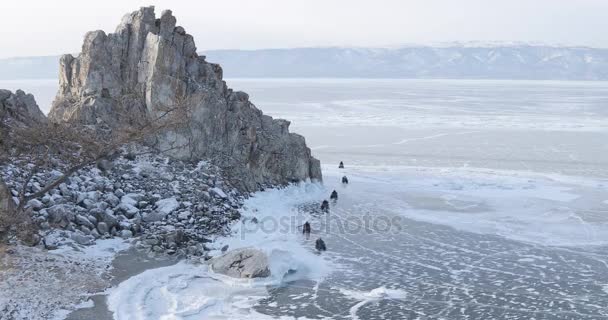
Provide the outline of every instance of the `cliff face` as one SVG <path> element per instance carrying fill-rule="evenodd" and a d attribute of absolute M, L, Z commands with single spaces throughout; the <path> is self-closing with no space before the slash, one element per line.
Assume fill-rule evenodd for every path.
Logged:
<path fill-rule="evenodd" d="M 170 11 L 164 11 L 159 19 L 155 18 L 154 7 L 145 7 L 125 16 L 113 35 L 98 31 L 87 32 L 80 56 L 63 55 L 60 60 L 60 88 L 49 115 L 50 120 L 94 124 L 104 123 L 112 127 L 131 125 L 144 117 L 151 117 L 176 106 L 188 106 L 189 116 L 180 128 L 162 133 L 152 143 L 161 150 L 171 149 L 169 155 L 181 159 L 213 159 L 234 180 L 239 180 L 241 189 L 255 191 L 265 184 L 280 184 L 308 179 L 321 179 L 320 162 L 312 157 L 303 137 L 288 131 L 289 122 L 285 120 L 275 120 L 265 115 L 250 102 L 247 93 L 230 90 L 222 79 L 222 70 L 219 65 L 206 62 L 204 57 L 197 54 L 193 37 L 180 27 Z"/>
<path fill-rule="evenodd" d="M 14 93 L 8 90 L 0 89 L 0 121 L 7 125 L 33 125 L 47 121 L 46 117 L 39 108 L 32 94 L 26 94 L 23 90 L 18 90 Z"/>

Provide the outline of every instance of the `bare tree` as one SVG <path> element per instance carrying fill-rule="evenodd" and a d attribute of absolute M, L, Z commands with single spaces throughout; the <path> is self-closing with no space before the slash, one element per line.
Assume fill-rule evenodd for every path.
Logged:
<path fill-rule="evenodd" d="M 18 191 L 16 204 L 12 199 L 12 195 L 0 176 L 0 241 L 6 240 L 11 230 L 25 243 L 36 244 L 37 227 L 31 219 L 31 213 L 26 208 L 28 202 L 41 197 L 61 184 L 78 171 L 93 164 L 110 159 L 126 144 L 143 143 L 160 133 L 176 129 L 184 125 L 189 116 L 189 109 L 183 100 L 173 106 L 160 108 L 151 116 L 141 119 L 132 124 L 103 129 L 98 126 L 92 126 L 47 122 L 33 126 L 8 127 L 0 118 L 0 167 L 11 161 L 21 161 L 27 163 L 27 174 Z M 57 170 L 63 173 L 53 178 L 36 191 L 29 192 L 32 180 L 37 173 L 50 170 Z M 178 146 L 171 149 L 184 147 Z M 158 150 L 163 152 L 168 150 Z"/>

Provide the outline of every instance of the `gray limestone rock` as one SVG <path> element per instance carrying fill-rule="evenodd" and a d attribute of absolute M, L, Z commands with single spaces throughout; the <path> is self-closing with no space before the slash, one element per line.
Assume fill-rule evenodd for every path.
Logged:
<path fill-rule="evenodd" d="M 93 244 L 95 240 L 94 236 L 90 235 L 86 235 L 83 233 L 78 231 L 73 233 L 72 234 L 70 238 L 76 242 L 77 243 L 83 245 L 89 245 Z"/>
<path fill-rule="evenodd" d="M 94 225 L 85 217 L 81 215 L 76 215 L 75 220 L 77 224 L 88 227 L 89 229 L 94 228 Z"/>
<path fill-rule="evenodd" d="M 104 211 L 98 212 L 96 217 L 99 222 L 98 225 L 103 222 L 108 230 L 117 225 L 118 223 L 117 219 L 114 215 L 110 209 Z M 100 229 L 100 233 L 102 233 Z"/>
<path fill-rule="evenodd" d="M 31 199 L 33 200 L 28 201 L 27 206 L 35 210 L 39 210 L 43 208 L 44 207 L 43 203 L 39 200 L 35 199 Z"/>
<path fill-rule="evenodd" d="M 219 65 L 207 62 L 204 57 L 197 54 L 193 37 L 176 24 L 176 19 L 169 10 L 164 11 L 158 20 L 155 15 L 153 6 L 143 8 L 125 16 L 115 32 L 108 34 L 100 30 L 87 33 L 79 56 L 65 55 L 60 59 L 60 87 L 48 117 L 55 122 L 74 122 L 85 124 L 104 123 L 112 127 L 129 127 L 145 119 L 153 119 L 169 106 L 187 109 L 187 120 L 182 127 L 169 129 L 147 142 L 157 148 L 170 151 L 172 157 L 185 160 L 211 159 L 222 167 L 240 190 L 254 191 L 268 184 L 282 184 L 309 179 L 321 180 L 320 162 L 312 157 L 303 137 L 289 132 L 290 122 L 265 115 L 251 102 L 247 93 L 230 90 L 223 80 L 223 71 Z"/>
<path fill-rule="evenodd" d="M 66 204 L 61 204 L 48 208 L 49 219 L 51 223 L 59 224 L 74 221 L 75 217 L 75 206 L 70 205 Z"/>
<path fill-rule="evenodd" d="M 99 222 L 97 225 L 97 229 L 99 233 L 100 234 L 102 235 L 107 233 L 109 232 L 109 228 L 107 224 L 104 222 Z"/>
<path fill-rule="evenodd" d="M 124 238 L 122 239 L 127 239 L 133 237 L 133 235 L 132 231 L 128 230 L 121 230 L 120 233 L 120 237 Z"/>
<path fill-rule="evenodd" d="M 212 259 L 210 264 L 214 272 L 237 278 L 257 278 L 270 276 L 269 264 L 267 255 L 262 251 L 252 248 L 243 248 L 233 250 L 221 256 Z"/>
<path fill-rule="evenodd" d="M 26 94 L 23 90 L 18 90 L 14 93 L 8 90 L 0 89 L 0 119 L 6 119 L 14 125 L 25 125 L 29 126 L 43 123 L 47 121 L 46 117 L 39 108 L 32 94 Z"/>

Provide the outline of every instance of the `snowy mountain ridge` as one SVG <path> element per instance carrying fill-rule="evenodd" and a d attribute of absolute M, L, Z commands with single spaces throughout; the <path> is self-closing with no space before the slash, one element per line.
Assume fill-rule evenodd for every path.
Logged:
<path fill-rule="evenodd" d="M 407 46 L 395 48 L 318 48 L 257 50 L 251 51 L 221 50 L 206 52 L 210 61 L 220 61 L 225 67 L 227 77 L 345 77 L 368 78 L 454 78 L 477 79 L 532 79 L 555 80 L 608 80 L 608 49 L 600 49 L 580 47 L 561 47 L 524 45 L 486 46 L 472 46 L 461 44 L 457 46 L 436 47 L 424 46 Z"/>
<path fill-rule="evenodd" d="M 421 78 L 508 79 L 569 80 L 608 80 L 608 49 L 577 46 L 562 46 L 534 43 L 506 42 L 451 42 L 428 45 L 409 44 L 396 47 L 375 48 L 353 47 L 329 47 L 278 49 L 240 50 L 210 50 L 202 52 L 210 61 L 223 64 L 226 77 L 327 77 L 350 78 Z M 58 66 L 58 57 L 29 57 L 23 58 L 0 59 L 0 79 L 52 78 L 56 77 Z"/>

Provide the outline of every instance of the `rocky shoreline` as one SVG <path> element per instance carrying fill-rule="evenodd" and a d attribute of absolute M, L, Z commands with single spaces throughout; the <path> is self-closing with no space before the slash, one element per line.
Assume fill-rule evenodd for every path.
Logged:
<path fill-rule="evenodd" d="M 219 168 L 203 161 L 195 164 L 172 159 L 161 155 L 146 153 L 147 149 L 141 147 L 135 152 L 125 152 L 112 161 L 105 161 L 81 170 L 40 199 L 31 200 L 26 206 L 40 230 L 40 243 L 47 249 L 55 249 L 65 244 L 91 245 L 98 239 L 105 239 L 113 237 L 131 238 L 138 235 L 141 240 L 136 244 L 140 248 L 145 248 L 156 253 L 177 254 L 183 256 L 204 256 L 210 249 L 205 244 L 211 241 L 210 237 L 229 233 L 229 224 L 241 217 L 238 210 L 246 194 L 241 193 L 223 178 Z M 0 173 L 17 202 L 17 195 L 27 175 L 27 159 L 15 161 L 0 169 Z M 26 192 L 35 192 L 54 176 L 61 175 L 58 171 L 36 173 Z M 147 154 L 135 156 L 136 152 Z"/>
<path fill-rule="evenodd" d="M 230 235 L 232 223 L 242 218 L 239 210 L 252 192 L 299 182 L 322 180 L 320 162 L 313 157 L 302 136 L 289 132 L 289 121 L 264 115 L 250 100 L 246 93 L 230 89 L 224 80 L 222 68 L 197 54 L 194 39 L 180 26 L 170 10 L 166 10 L 157 18 L 153 7 L 143 7 L 123 17 L 114 34 L 99 30 L 87 32 L 79 56 L 64 55 L 59 62 L 59 89 L 48 117 L 41 112 L 32 95 L 19 90 L 14 94 L 7 90 L 0 90 L 0 267 L 1 286 L 0 305 L 0 319 L 52 318 L 55 311 L 74 308 L 75 303 L 112 285 L 107 280 L 111 262 L 119 251 L 131 247 L 148 255 L 204 262 L 228 250 L 227 246 L 215 248 L 213 242 L 214 237 Z M 241 272 L 242 264 L 235 271 L 233 261 L 225 261 L 221 273 L 255 277 L 269 275 L 263 253 L 249 251 L 236 257 L 243 263 L 259 258 L 253 272 Z M 24 279 L 18 274 L 27 267 L 29 276 Z M 38 288 L 37 283 L 55 284 Z"/>
<path fill-rule="evenodd" d="M 231 225 L 239 220 L 242 203 L 250 194 L 240 192 L 224 179 L 220 168 L 203 161 L 196 163 L 185 162 L 154 153 L 142 146 L 132 146 L 112 160 L 89 166 L 77 172 L 66 181 L 40 199 L 31 200 L 26 206 L 38 228 L 39 243 L 32 247 L 23 246 L 15 239 L 5 248 L 0 248 L 0 277 L 4 294 L 0 294 L 0 319 L 49 319 L 67 316 L 72 310 L 89 307 L 90 298 L 117 284 L 113 270 L 116 258 L 136 262 L 143 267 L 128 266 L 119 272 L 132 276 L 144 269 L 185 259 L 199 264 L 222 252 L 212 241 L 216 237 L 229 235 Z M 15 198 L 28 173 L 27 159 L 15 159 L 7 165 L 0 167 L 0 175 Z M 34 192 L 53 176 L 59 175 L 58 171 L 35 173 L 26 192 Z M 53 285 L 40 287 L 40 282 Z M 130 248 L 122 254 L 118 252 Z"/>
<path fill-rule="evenodd" d="M 121 260 L 135 261 L 141 257 L 148 257 L 147 262 L 137 262 L 145 269 L 171 261 L 188 260 L 196 264 L 202 263 L 227 251 L 228 247 L 213 243 L 214 238 L 230 235 L 232 225 L 240 220 L 243 203 L 251 194 L 239 188 L 240 182 L 225 174 L 225 169 L 208 160 L 193 161 L 176 159 L 151 147 L 136 143 L 128 143 L 109 156 L 87 165 L 68 175 L 66 179 L 55 187 L 44 190 L 76 166 L 69 156 L 67 162 L 61 157 L 50 157 L 43 167 L 26 154 L 1 158 L 0 166 L 1 204 L 17 207 L 21 199 L 30 197 L 18 214 L 30 216 L 33 226 L 27 233 L 33 241 L 24 246 L 19 237 L 9 237 L 8 243 L 0 245 L 0 319 L 50 319 L 70 317 L 73 310 L 108 313 L 105 303 L 90 305 L 92 301 L 102 299 L 104 290 L 116 285 L 114 263 L 122 250 Z M 3 103 L 2 109 L 9 133 L 13 130 L 36 130 L 36 126 L 47 125 L 46 119 L 33 117 L 39 109 L 31 95 L 19 92 L 9 104 Z M 254 252 L 261 262 L 252 266 L 262 271 L 247 273 L 243 277 L 257 277 L 268 273 L 267 261 L 262 252 Z M 230 250 L 223 268 L 217 267 L 219 273 L 244 275 L 240 270 L 233 270 Z M 141 270 L 130 265 L 124 273 L 132 277 Z M 257 185 L 260 189 L 277 187 L 271 183 Z M 18 230 L 21 226 L 13 225 L 12 229 Z"/>

